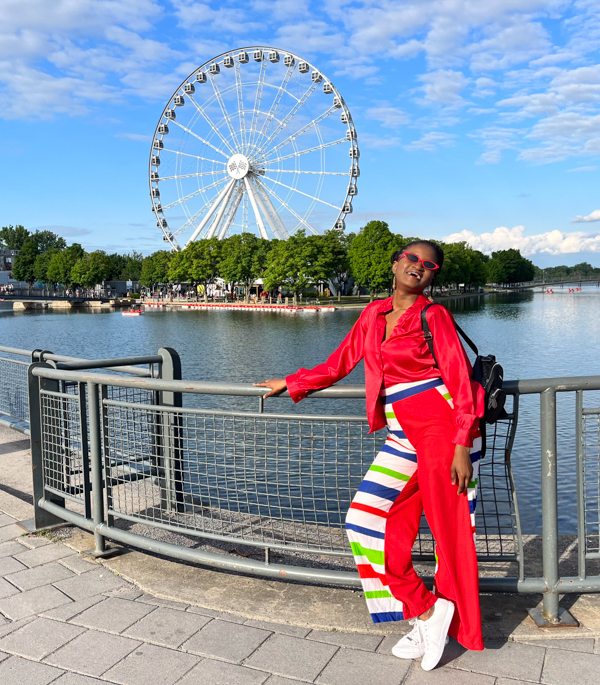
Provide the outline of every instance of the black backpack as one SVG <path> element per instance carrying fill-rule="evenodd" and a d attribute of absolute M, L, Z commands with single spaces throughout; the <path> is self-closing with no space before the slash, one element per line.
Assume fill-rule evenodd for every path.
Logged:
<path fill-rule="evenodd" d="M 475 354 L 476 358 L 473 367 L 473 379 L 481 385 L 485 392 L 485 408 L 484 415 L 480 422 L 480 428 L 482 435 L 482 458 L 485 453 L 485 424 L 495 424 L 499 419 L 504 419 L 508 417 L 504 407 L 506 400 L 506 392 L 502 389 L 503 379 L 503 368 L 496 360 L 495 355 L 480 355 L 476 346 L 455 321 L 455 328 Z M 433 337 L 426 316 L 427 309 L 433 305 L 429 304 L 422 309 L 421 320 L 424 336 L 437 368 L 440 368 L 434 352 Z"/>

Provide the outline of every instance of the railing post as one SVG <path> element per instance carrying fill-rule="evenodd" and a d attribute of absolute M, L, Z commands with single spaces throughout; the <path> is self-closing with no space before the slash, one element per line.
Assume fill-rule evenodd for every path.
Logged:
<path fill-rule="evenodd" d="M 44 482 L 43 455 L 43 427 L 40 391 L 42 385 L 46 390 L 59 391 L 58 381 L 40 378 L 32 374 L 33 368 L 54 368 L 51 364 L 41 362 L 34 362 L 28 368 L 29 421 L 30 431 L 30 441 L 32 460 L 33 498 L 34 515 L 32 519 L 22 521 L 18 524 L 29 532 L 38 532 L 66 524 L 65 521 L 54 515 L 47 512 L 39 506 L 39 501 L 45 498 L 59 506 L 64 507 L 65 500 L 53 494 L 45 493 Z"/>
<path fill-rule="evenodd" d="M 184 511 L 184 471 L 182 457 L 182 415 L 177 412 L 161 412 L 159 420 L 162 436 L 162 470 L 163 478 L 160 478 L 161 498 L 161 506 L 165 506 L 168 510 L 180 513 Z M 158 352 L 163 360 L 160 366 L 160 378 L 167 380 L 182 380 L 181 360 L 178 353 L 173 348 L 160 348 Z M 178 408 L 182 407 L 182 393 L 161 391 L 158 404 L 162 406 Z"/>
<path fill-rule="evenodd" d="M 541 484 L 542 506 L 542 565 L 543 575 L 547 588 L 543 596 L 542 609 L 532 609 L 528 612 L 539 627 L 579 626 L 576 620 L 565 610 L 559 608 L 559 579 L 558 528 L 558 482 L 557 473 L 556 390 L 551 387 L 540 393 L 541 445 Z"/>
<path fill-rule="evenodd" d="M 98 384 L 93 382 L 87 382 L 87 387 L 89 414 L 89 448 L 92 488 L 92 515 L 95 528 L 94 534 L 95 540 L 95 549 L 86 551 L 86 553 L 97 558 L 115 554 L 119 550 L 115 548 L 107 548 L 104 536 L 97 529 L 102 524 L 106 524 L 104 501 L 104 478 L 102 458 L 102 439 L 99 388 Z"/>

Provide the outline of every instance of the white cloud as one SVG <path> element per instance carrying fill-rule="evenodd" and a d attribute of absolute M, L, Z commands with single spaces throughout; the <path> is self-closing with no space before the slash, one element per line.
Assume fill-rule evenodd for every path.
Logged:
<path fill-rule="evenodd" d="M 575 168 L 567 170 L 567 173 L 580 172 L 589 172 L 597 170 L 598 166 L 584 166 Z"/>
<path fill-rule="evenodd" d="M 410 122 L 408 115 L 400 109 L 386 106 L 367 108 L 366 113 L 367 118 L 380 122 L 383 127 L 390 128 L 397 128 Z"/>
<path fill-rule="evenodd" d="M 432 151 L 436 150 L 438 146 L 442 146 L 447 147 L 453 144 L 453 143 L 457 135 L 442 132 L 430 132 L 421 137 L 420 139 L 412 142 L 409 145 L 405 146 L 407 150 L 417 150 Z"/>
<path fill-rule="evenodd" d="M 511 249 L 519 249 L 524 256 L 529 256 L 540 253 L 555 255 L 570 254 L 582 252 L 600 252 L 600 234 L 580 231 L 568 233 L 555 230 L 531 236 L 525 236 L 525 227 L 521 225 L 512 228 L 500 227 L 491 232 L 479 234 L 466 230 L 448 236 L 442 239 L 446 242 L 458 242 L 465 241 L 473 248 L 489 254 L 495 251 Z"/>
<path fill-rule="evenodd" d="M 129 139 L 135 141 L 144 142 L 148 142 L 152 140 L 152 136 L 147 134 L 125 133 L 120 133 L 115 135 L 117 137 Z"/>
<path fill-rule="evenodd" d="M 572 219 L 571 223 L 593 222 L 600 221 L 600 209 L 592 211 L 589 215 L 585 216 L 578 216 Z"/>
<path fill-rule="evenodd" d="M 440 70 L 419 76 L 419 80 L 424 84 L 421 89 L 425 97 L 420 101 L 426 104 L 438 104 L 454 106 L 463 104 L 463 100 L 460 94 L 467 85 L 468 80 L 462 72 L 449 70 Z"/>
<path fill-rule="evenodd" d="M 396 147 L 400 144 L 400 140 L 398 137 L 388 136 L 383 137 L 367 133 L 361 133 L 359 142 L 361 147 L 370 148 L 383 149 L 392 147 Z"/>

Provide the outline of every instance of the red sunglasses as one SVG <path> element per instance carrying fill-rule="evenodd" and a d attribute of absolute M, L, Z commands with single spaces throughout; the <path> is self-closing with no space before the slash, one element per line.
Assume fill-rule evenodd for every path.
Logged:
<path fill-rule="evenodd" d="M 414 263 L 421 262 L 424 268 L 428 270 L 434 271 L 439 269 L 439 265 L 434 262 L 430 260 L 424 260 L 412 253 L 405 252 L 400 255 L 399 260 L 403 257 L 406 257 L 409 262 Z"/>

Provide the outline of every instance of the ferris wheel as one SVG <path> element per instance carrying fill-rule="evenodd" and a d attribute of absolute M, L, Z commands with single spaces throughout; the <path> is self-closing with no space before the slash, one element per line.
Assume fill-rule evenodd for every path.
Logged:
<path fill-rule="evenodd" d="M 344 231 L 346 215 L 352 212 L 352 200 L 357 194 L 357 180 L 360 174 L 357 135 L 349 109 L 334 84 L 309 62 L 290 52 L 262 46 L 227 51 L 202 65 L 181 83 L 162 112 L 153 137 L 149 174 L 152 208 L 165 241 L 178 251 L 199 238 L 224 238 L 234 233 L 251 232 L 263 238 L 285 239 L 299 229 L 316 234 L 332 228 Z"/>

